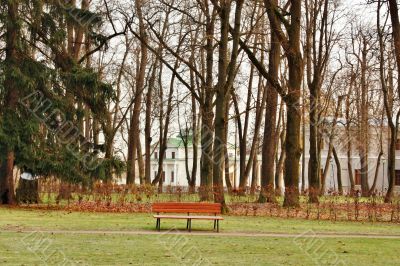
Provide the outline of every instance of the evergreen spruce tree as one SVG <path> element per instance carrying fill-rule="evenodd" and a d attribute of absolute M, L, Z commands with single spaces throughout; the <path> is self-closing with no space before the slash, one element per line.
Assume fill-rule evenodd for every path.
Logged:
<path fill-rule="evenodd" d="M 70 44 L 69 35 L 72 28 L 79 39 L 82 33 L 96 45 L 103 46 L 107 38 L 95 32 L 101 22 L 101 17 L 89 11 L 70 6 L 61 5 L 61 1 L 45 1 L 37 0 L 29 1 L 11 0 L 1 4 L 3 9 L 7 10 L 7 16 L 1 16 L 3 26 L 7 24 L 4 40 L 6 44 L 6 57 L 1 63 L 0 76 L 1 80 L 0 95 L 1 99 L 0 114 L 0 197 L 2 204 L 12 204 L 16 202 L 14 191 L 14 169 L 26 170 L 35 176 L 58 178 L 64 182 L 88 185 L 95 179 L 110 180 L 112 173 L 121 174 L 125 165 L 116 157 L 102 159 L 98 157 L 99 150 L 94 147 L 91 139 L 86 139 L 80 131 L 78 123 L 82 115 L 77 106 L 79 102 L 88 107 L 93 119 L 103 121 L 107 113 L 107 103 L 115 98 L 111 85 L 102 81 L 100 75 L 94 69 L 82 66 L 77 47 L 67 47 L 66 44 Z M 17 192 L 17 199 L 22 202 L 38 202 L 37 180 L 21 180 Z M 51 54 L 51 58 L 43 58 L 45 53 Z"/>

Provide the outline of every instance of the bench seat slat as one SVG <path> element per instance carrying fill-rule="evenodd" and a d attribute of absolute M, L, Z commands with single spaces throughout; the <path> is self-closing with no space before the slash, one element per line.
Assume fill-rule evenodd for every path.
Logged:
<path fill-rule="evenodd" d="M 193 206 L 221 206 L 221 204 L 220 203 L 204 202 L 154 202 L 153 205 L 163 205 L 165 206 L 170 205 Z"/>
<path fill-rule="evenodd" d="M 153 212 L 164 213 L 215 213 L 220 214 L 220 211 L 218 210 L 214 210 L 196 209 L 153 209 Z"/>
<path fill-rule="evenodd" d="M 217 203 L 178 203 L 175 202 L 171 203 L 154 203 L 152 206 L 152 210 L 153 212 L 162 213 L 209 213 L 220 214 L 221 212 L 221 204 Z"/>
<path fill-rule="evenodd" d="M 220 208 L 202 208 L 186 207 L 182 208 L 178 206 L 174 206 L 176 207 L 155 207 L 151 209 L 154 210 L 177 210 L 175 209 L 183 210 L 187 210 L 202 211 L 200 210 L 215 212 L 215 211 L 219 212 L 220 210 Z"/>
<path fill-rule="evenodd" d="M 213 208 L 221 207 L 221 205 L 217 203 L 218 204 L 214 203 L 155 203 L 154 202 L 153 207 L 176 207 L 176 206 L 184 208 L 185 207 L 191 207 L 202 208 L 206 208 L 215 207 Z"/>
<path fill-rule="evenodd" d="M 195 216 L 173 215 L 155 215 L 152 217 L 157 218 L 162 218 L 179 219 L 191 219 L 208 220 L 223 220 L 223 217 L 219 216 Z"/>

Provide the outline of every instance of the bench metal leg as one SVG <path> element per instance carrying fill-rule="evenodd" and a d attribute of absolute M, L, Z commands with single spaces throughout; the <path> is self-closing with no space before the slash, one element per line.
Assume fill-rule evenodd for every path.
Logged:
<path fill-rule="evenodd" d="M 187 224 L 186 228 L 188 231 L 189 227 L 189 219 L 187 219 Z"/>
<path fill-rule="evenodd" d="M 217 232 L 219 232 L 219 220 L 217 220 Z"/>
<path fill-rule="evenodd" d="M 160 218 L 157 218 L 156 228 L 159 232 L 160 230 Z"/>
<path fill-rule="evenodd" d="M 216 228 L 216 224 L 217 220 L 214 220 L 214 231 Z"/>
<path fill-rule="evenodd" d="M 188 228 L 190 233 L 191 231 L 191 219 L 188 219 L 189 224 Z"/>

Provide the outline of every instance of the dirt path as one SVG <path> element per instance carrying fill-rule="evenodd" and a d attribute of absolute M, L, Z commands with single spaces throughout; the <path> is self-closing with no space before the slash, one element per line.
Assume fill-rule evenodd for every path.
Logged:
<path fill-rule="evenodd" d="M 260 237 L 283 238 L 294 238 L 299 237 L 316 238 L 361 238 L 384 239 L 400 239 L 400 235 L 371 234 L 359 234 L 317 233 L 310 230 L 303 233 L 298 234 L 276 233 L 256 233 L 234 232 L 222 232 L 218 233 L 209 231 L 197 231 L 189 232 L 175 229 L 163 230 L 160 232 L 149 230 L 124 231 L 104 230 L 35 230 L 21 229 L 17 230 L 7 229 L 6 230 L 2 229 L 0 233 L 10 232 L 19 233 L 30 233 L 37 232 L 53 234 L 91 234 L 114 235 L 156 235 L 175 234 L 191 236 L 201 236 L 224 237 Z"/>

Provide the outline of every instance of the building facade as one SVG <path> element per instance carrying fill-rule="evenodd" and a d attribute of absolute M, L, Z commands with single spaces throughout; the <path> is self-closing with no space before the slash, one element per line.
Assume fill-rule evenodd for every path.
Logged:
<path fill-rule="evenodd" d="M 353 132 L 350 138 L 347 136 L 343 123 L 338 123 L 332 143 L 335 147 L 340 165 L 342 187 L 345 192 L 350 190 L 350 176 L 349 172 L 351 170 L 354 180 L 356 189 L 361 189 L 361 167 L 358 146 L 357 134 Z M 387 159 L 389 140 L 389 134 L 388 129 L 384 127 L 379 128 L 371 127 L 369 132 L 368 155 L 368 183 L 371 188 L 376 175 L 375 188 L 377 192 L 385 192 L 388 187 Z M 163 168 L 163 175 L 164 185 L 179 186 L 188 186 L 186 170 L 186 163 L 188 164 L 189 172 L 191 174 L 193 163 L 193 145 L 190 138 L 188 145 L 188 157 L 186 162 L 185 151 L 185 147 L 182 139 L 179 135 L 168 139 L 166 151 L 164 155 Z M 326 134 L 322 134 L 321 155 L 320 167 L 321 174 L 326 171 L 325 187 L 326 191 L 338 189 L 338 170 L 332 153 L 331 159 L 327 160 L 329 149 L 329 136 Z M 228 151 L 229 163 L 229 175 L 232 185 L 239 184 L 239 152 L 234 145 L 229 145 Z M 304 153 L 304 163 L 301 157 L 299 168 L 300 167 L 299 187 L 302 187 L 302 171 L 304 171 L 305 188 L 308 188 L 308 179 L 309 145 L 309 129 L 306 125 L 303 141 Z M 396 190 L 400 192 L 400 139 L 396 146 Z M 157 175 L 159 156 L 157 147 L 154 151 L 151 157 L 151 175 L 152 179 Z M 196 186 L 200 186 L 200 166 L 201 148 L 199 145 L 198 152 L 196 179 Z M 258 154 L 256 160 L 258 160 L 257 169 L 255 169 L 257 178 L 255 186 L 259 186 L 261 174 L 261 155 Z M 348 155 L 348 145 L 350 141 L 351 147 L 350 158 Z M 380 158 L 380 162 L 378 165 L 378 157 L 382 149 L 383 154 Z M 283 177 L 281 173 L 280 178 L 281 186 L 283 183 Z M 348 165 L 352 165 L 350 170 Z M 250 177 L 248 182 L 252 182 Z"/>

